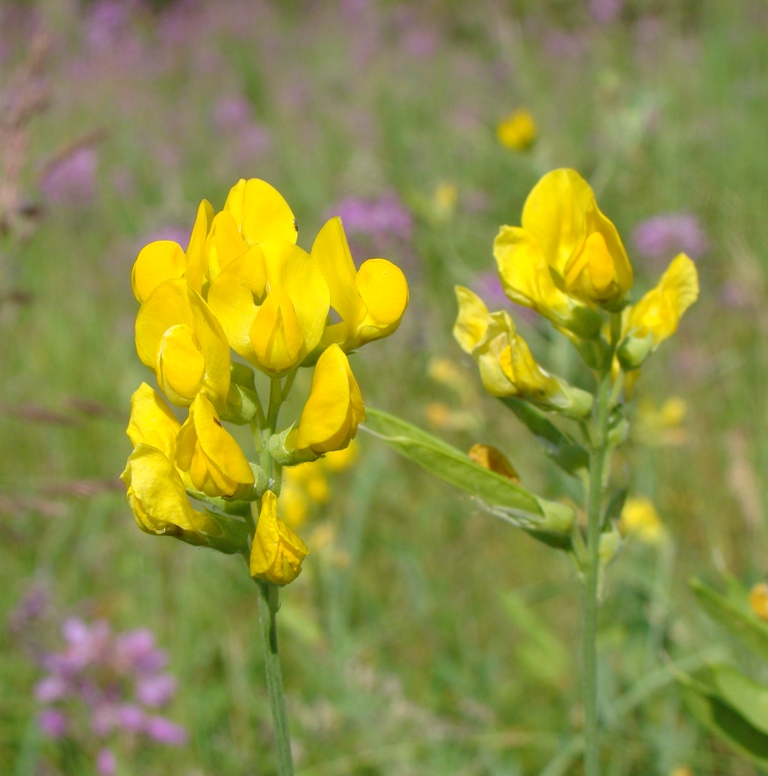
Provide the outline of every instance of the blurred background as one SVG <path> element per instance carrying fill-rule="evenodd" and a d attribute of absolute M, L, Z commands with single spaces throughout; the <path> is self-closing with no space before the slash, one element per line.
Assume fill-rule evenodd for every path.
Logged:
<path fill-rule="evenodd" d="M 636 271 L 635 295 L 646 291 L 681 249 L 697 262 L 703 292 L 676 335 L 653 356 L 637 385 L 630 441 L 613 474 L 636 495 L 621 559 L 607 573 L 601 636 L 607 774 L 757 774 L 757 769 L 696 727 L 681 702 L 669 662 L 685 665 L 738 650 L 697 608 L 686 584 L 692 574 L 714 584 L 728 571 L 749 585 L 766 579 L 768 308 L 768 154 L 768 6 L 761 0 L 659 0 L 291 1 L 4 0 L 0 4 L 0 623 L 0 772 L 10 774 L 273 774 L 272 733 L 258 636 L 256 589 L 239 561 L 137 531 L 118 478 L 131 447 L 125 434 L 131 393 L 148 375 L 135 354 L 130 270 L 140 247 L 157 238 L 186 243 L 201 198 L 220 209 L 229 188 L 241 177 L 263 177 L 284 195 L 298 217 L 299 243 L 307 249 L 326 217 L 341 215 L 357 262 L 383 255 L 403 268 L 411 288 L 411 305 L 397 334 L 365 348 L 351 362 L 367 404 L 398 414 L 466 449 L 480 440 L 503 448 L 529 487 L 546 496 L 579 499 L 578 488 L 555 471 L 511 413 L 483 391 L 474 365 L 452 339 L 456 282 L 511 312 L 542 364 L 578 384 L 590 385 L 570 347 L 526 311 L 505 301 L 495 275 L 491 244 L 500 224 L 518 224 L 526 193 L 544 172 L 562 165 L 580 170 L 622 235 Z M 312 549 L 301 576 L 282 596 L 281 645 L 297 770 L 303 776 L 411 774 L 580 774 L 571 739 L 583 720 L 578 682 L 579 586 L 571 564 L 360 434 L 355 455 L 292 482 L 289 517 Z M 61 695 L 66 672 L 83 677 L 77 694 Z"/>

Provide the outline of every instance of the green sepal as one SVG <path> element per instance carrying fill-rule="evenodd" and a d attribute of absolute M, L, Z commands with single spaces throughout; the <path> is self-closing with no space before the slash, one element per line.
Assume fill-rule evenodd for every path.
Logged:
<path fill-rule="evenodd" d="M 607 435 L 607 441 L 610 447 L 618 447 L 626 441 L 629 430 L 629 423 L 624 415 L 621 405 L 617 405 L 612 411 L 609 420 Z"/>
<path fill-rule="evenodd" d="M 548 391 L 546 396 L 540 398 L 535 395 L 526 395 L 520 397 L 530 401 L 545 410 L 557 413 L 569 418 L 579 420 L 585 420 L 591 413 L 594 399 L 590 393 L 571 385 L 566 381 L 556 376 L 551 376 L 552 383 L 558 389 Z"/>
<path fill-rule="evenodd" d="M 677 678 L 683 690 L 683 698 L 692 716 L 704 727 L 719 737 L 738 751 L 764 765 L 768 765 L 768 686 L 758 684 L 731 667 L 722 665 L 711 665 L 691 675 L 679 674 Z"/>
<path fill-rule="evenodd" d="M 190 531 L 172 523 L 167 524 L 159 531 L 149 531 L 139 523 L 139 527 L 147 533 L 157 536 L 168 536 L 194 546 L 207 547 L 225 554 L 241 554 L 249 550 L 248 540 L 249 536 L 248 526 L 242 519 L 216 513 L 206 508 L 206 513 L 220 531 L 216 534 L 200 531 Z"/>
<path fill-rule="evenodd" d="M 250 424 L 253 420 L 258 418 L 261 412 L 261 404 L 255 386 L 255 375 L 252 368 L 234 361 L 231 365 L 231 378 L 229 390 L 227 397 L 226 411 L 221 415 L 221 419 L 236 425 L 243 425 Z"/>
<path fill-rule="evenodd" d="M 652 334 L 648 333 L 645 337 L 640 337 L 630 334 L 623 341 L 618 349 L 617 354 L 621 366 L 624 371 L 629 371 L 637 369 L 644 363 L 654 348 L 654 340 Z"/>
<path fill-rule="evenodd" d="M 528 403 L 516 398 L 505 397 L 500 399 L 535 436 L 544 449 L 545 453 L 562 469 L 573 476 L 579 476 L 588 470 L 589 462 L 589 455 L 587 451 L 545 417 Z"/>
<path fill-rule="evenodd" d="M 320 456 L 308 449 L 298 454 L 295 449 L 291 435 L 295 430 L 295 422 L 282 431 L 272 435 L 268 442 L 268 449 L 271 456 L 276 462 L 282 466 L 292 466 L 317 460 Z"/>
<path fill-rule="evenodd" d="M 759 655 L 763 661 L 768 662 L 768 625 L 758 618 L 749 607 L 747 591 L 734 580 L 730 580 L 728 596 L 723 596 L 697 579 L 691 579 L 689 583 L 701 605 L 707 613 L 725 627 L 730 634 L 737 637 L 747 646 Z"/>
<path fill-rule="evenodd" d="M 524 530 L 536 538 L 550 545 L 563 549 L 571 549 L 571 533 L 575 519 L 575 512 L 570 506 L 540 498 L 514 482 L 473 462 L 463 452 L 425 431 L 390 414 L 367 407 L 367 417 L 363 429 L 381 439 L 403 456 L 435 475 L 477 498 L 484 509 Z"/>

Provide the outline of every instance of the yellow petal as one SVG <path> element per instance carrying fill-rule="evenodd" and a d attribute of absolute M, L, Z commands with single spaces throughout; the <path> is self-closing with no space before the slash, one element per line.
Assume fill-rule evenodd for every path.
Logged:
<path fill-rule="evenodd" d="M 474 349 L 483 338 L 487 330 L 489 321 L 489 311 L 481 298 L 465 287 L 455 285 L 455 291 L 459 307 L 459 313 L 453 331 L 454 337 L 464 351 L 471 354 Z"/>
<path fill-rule="evenodd" d="M 345 448 L 356 434 L 358 425 L 365 417 L 363 402 L 357 383 L 352 373 L 346 356 L 338 345 L 331 345 L 321 355 L 317 362 L 311 385 L 310 395 L 302 411 L 296 434 L 295 445 L 297 451 L 309 450 L 319 455 L 331 451 Z"/>
<path fill-rule="evenodd" d="M 326 281 L 315 259 L 303 249 L 287 242 L 274 240 L 262 243 L 267 277 L 271 289 L 281 288 L 290 299 L 303 336 L 303 347 L 301 358 L 315 348 L 320 341 L 328 316 L 330 301 L 330 292 Z"/>
<path fill-rule="evenodd" d="M 304 542 L 277 516 L 277 499 L 272 491 L 266 491 L 262 499 L 262 505 L 250 557 L 250 573 L 252 577 L 265 580 L 275 585 L 284 585 L 293 581 L 301 573 L 301 564 L 309 552 Z"/>
<path fill-rule="evenodd" d="M 295 244 L 298 234 L 294 216 L 286 201 L 274 187 L 262 180 L 256 179 L 241 179 L 230 191 L 223 208 L 234 216 L 243 238 L 249 244 L 259 243 L 272 239 L 285 240 Z"/>
<path fill-rule="evenodd" d="M 139 302 L 143 303 L 157 286 L 165 280 L 184 277 L 186 269 L 186 258 L 181 246 L 172 241 L 166 240 L 151 242 L 141 250 L 133 266 L 131 280 L 134 295 Z"/>
<path fill-rule="evenodd" d="M 326 279 L 330 292 L 330 304 L 340 317 L 346 328 L 342 334 L 341 342 L 354 328 L 365 313 L 364 304 L 357 291 L 355 284 L 356 270 L 340 218 L 335 217 L 327 221 L 318 234 L 311 249 L 311 254 Z"/>
<path fill-rule="evenodd" d="M 232 348 L 240 355 L 252 364 L 256 364 L 256 357 L 250 335 L 251 330 L 261 303 L 265 297 L 267 280 L 263 254 L 260 246 L 254 245 L 227 265 L 212 282 L 208 292 L 208 305 L 220 323 Z"/>
<path fill-rule="evenodd" d="M 172 458 L 174 453 L 176 436 L 180 428 L 180 424 L 160 395 L 146 383 L 142 383 L 131 397 L 131 414 L 127 433 L 134 447 L 141 443 L 145 443 L 162 451 L 168 458 Z"/>
<path fill-rule="evenodd" d="M 121 478 L 126 485 L 128 501 L 138 525 L 146 532 L 158 534 L 169 532 L 173 525 L 188 531 L 203 531 L 214 535 L 221 532 L 214 521 L 206 515 L 193 509 L 187 496 L 185 486 L 175 467 L 162 451 L 141 442 L 131 454 Z"/>
<path fill-rule="evenodd" d="M 280 288 L 273 288 L 259 309 L 251 328 L 250 335 L 257 366 L 269 372 L 276 373 L 284 372 L 297 365 L 306 351 L 304 347 L 304 335 L 292 301 L 286 292 Z"/>
<path fill-rule="evenodd" d="M 192 327 L 185 324 L 180 324 L 171 327 L 165 331 L 158 347 L 156 364 L 158 383 L 165 394 L 172 402 L 184 406 L 190 403 L 202 388 L 206 365 L 204 357 L 197 344 Z"/>
<path fill-rule="evenodd" d="M 195 488 L 209 496 L 216 496 L 236 498 L 244 497 L 250 493 L 254 482 L 253 473 L 245 456 L 234 438 L 222 427 L 214 407 L 204 394 L 198 394 L 190 408 L 189 417 L 178 433 L 175 461 L 178 468 L 183 472 L 188 472 Z"/>
<path fill-rule="evenodd" d="M 644 296 L 630 311 L 628 329 L 631 336 L 642 337 L 650 333 L 653 339 L 654 348 L 674 333 L 684 312 L 696 301 L 699 293 L 698 275 L 695 265 L 687 255 L 681 253 L 671 263 L 663 275 L 658 285 Z"/>
<path fill-rule="evenodd" d="M 172 393 L 165 394 L 173 402 L 188 407 L 199 390 L 205 390 L 219 411 L 225 408 L 230 379 L 230 358 L 229 347 L 223 329 L 202 298 L 182 280 L 167 280 L 158 286 L 139 310 L 136 322 L 136 347 L 141 360 L 157 374 L 161 389 L 165 392 L 167 387 Z"/>
<path fill-rule="evenodd" d="M 207 266 L 207 273 L 209 282 L 214 281 L 220 271 L 248 249 L 248 245 L 240 234 L 237 222 L 230 212 L 222 211 L 216 215 L 213 220 L 206 244 Z"/>
<path fill-rule="evenodd" d="M 522 228 L 534 238 L 543 253 L 545 260 L 561 277 L 564 273 L 565 265 L 576 247 L 582 243 L 585 237 L 587 211 L 594 202 L 594 194 L 588 183 L 573 169 L 561 168 L 552 171 L 543 176 L 530 192 L 524 205 L 522 216 Z"/>
<path fill-rule="evenodd" d="M 200 295 L 203 291 L 203 286 L 207 279 L 207 262 L 205 252 L 207 237 L 211 227 L 214 215 L 213 208 L 207 200 L 203 200 L 199 206 L 195 222 L 186 251 L 186 262 L 187 268 L 185 277 L 190 287 Z"/>
<path fill-rule="evenodd" d="M 409 301 L 409 294 L 407 282 L 403 273 L 397 266 L 384 259 L 375 258 L 365 261 L 361 266 L 355 278 L 355 287 L 366 308 L 366 314 L 357 327 L 356 347 L 392 333 L 398 328 Z"/>

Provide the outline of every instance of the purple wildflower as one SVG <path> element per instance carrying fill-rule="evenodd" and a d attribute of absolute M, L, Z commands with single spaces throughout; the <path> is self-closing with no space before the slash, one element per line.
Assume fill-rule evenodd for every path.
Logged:
<path fill-rule="evenodd" d="M 700 258 L 707 252 L 709 245 L 707 238 L 696 216 L 690 213 L 681 212 L 678 213 L 659 214 L 640 223 L 633 232 L 633 241 L 638 252 L 647 259 L 653 261 L 663 261 L 670 260 L 680 252 L 686 253 L 694 260 Z"/>
<path fill-rule="evenodd" d="M 618 19 L 622 12 L 623 0 L 590 0 L 588 7 L 591 16 L 598 24 L 605 25 L 609 25 Z"/>
<path fill-rule="evenodd" d="M 37 721 L 38 729 L 47 737 L 53 739 L 62 738 L 68 732 L 68 721 L 66 716 L 61 710 L 55 709 L 44 709 L 38 714 Z"/>
<path fill-rule="evenodd" d="M 164 743 L 175 746 L 181 746 L 185 744 L 188 738 L 187 730 L 161 715 L 148 718 L 144 728 L 145 732 L 152 738 L 160 743 Z"/>
<path fill-rule="evenodd" d="M 86 205 L 93 200 L 96 192 L 96 175 L 98 163 L 97 151 L 93 147 L 87 146 L 77 149 L 63 158 L 50 165 L 43 175 L 40 181 L 40 187 L 43 193 L 50 201 L 78 206 Z"/>
<path fill-rule="evenodd" d="M 99 776 L 114 776 L 117 771 L 117 764 L 116 757 L 113 751 L 104 747 L 98 752 L 96 760 L 96 768 Z"/>
<path fill-rule="evenodd" d="M 165 705 L 175 694 L 177 687 L 177 683 L 174 677 L 168 674 L 154 674 L 138 680 L 136 691 L 137 698 L 145 705 L 151 707 L 160 707 Z"/>
<path fill-rule="evenodd" d="M 338 215 L 342 219 L 346 232 L 350 234 L 359 233 L 374 238 L 410 240 L 413 228 L 413 220 L 411 214 L 395 194 L 389 193 L 375 199 L 365 199 L 350 197 L 339 202 L 330 215 Z"/>

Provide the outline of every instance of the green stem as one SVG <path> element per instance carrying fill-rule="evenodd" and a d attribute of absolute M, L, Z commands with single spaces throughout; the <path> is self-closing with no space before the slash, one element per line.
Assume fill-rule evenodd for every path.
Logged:
<path fill-rule="evenodd" d="M 590 446 L 589 485 L 587 497 L 588 524 L 587 529 L 587 554 L 583 606 L 583 682 L 585 721 L 585 776 L 599 776 L 600 768 L 599 730 L 597 709 L 598 689 L 597 660 L 597 639 L 600 579 L 600 544 L 605 471 L 608 445 L 607 435 L 610 412 L 611 386 L 610 373 L 607 369 L 600 382 L 596 399 Z"/>
<path fill-rule="evenodd" d="M 277 641 L 276 615 L 279 608 L 279 588 L 262 581 L 256 580 L 259 591 L 259 615 L 264 652 L 267 689 L 272 711 L 277 751 L 279 776 L 293 776 L 294 772 L 290 743 L 290 739 Z"/>

